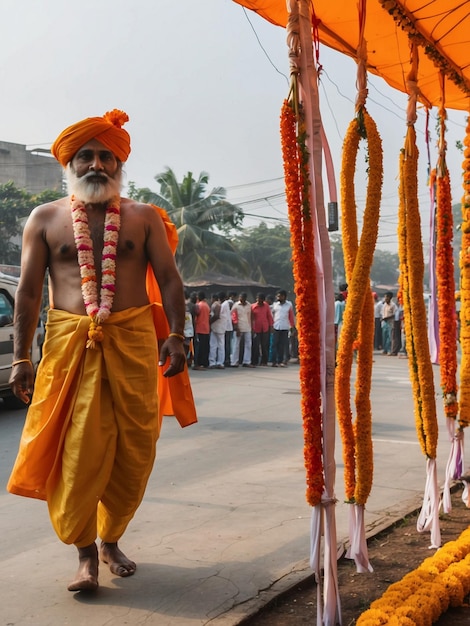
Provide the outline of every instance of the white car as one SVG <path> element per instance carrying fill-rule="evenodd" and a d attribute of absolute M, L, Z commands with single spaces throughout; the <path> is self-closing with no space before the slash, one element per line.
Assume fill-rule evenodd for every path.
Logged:
<path fill-rule="evenodd" d="M 4 405 L 8 408 L 20 408 L 25 406 L 20 400 L 13 395 L 8 381 L 11 373 L 11 364 L 13 360 L 13 350 L 14 328 L 13 322 L 15 293 L 19 282 L 18 278 L 4 274 L 0 272 L 0 396 L 3 400 Z M 36 370 L 41 358 L 42 345 L 44 340 L 44 324 L 39 320 L 35 335 L 31 352 L 31 359 Z"/>

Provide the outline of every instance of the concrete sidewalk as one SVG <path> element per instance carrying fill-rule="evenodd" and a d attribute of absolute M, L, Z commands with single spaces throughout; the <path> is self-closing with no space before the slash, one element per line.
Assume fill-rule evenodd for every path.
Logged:
<path fill-rule="evenodd" d="M 200 423 L 182 430 L 173 418 L 166 418 L 158 447 L 157 460 L 143 503 L 120 544 L 125 553 L 138 563 L 137 575 L 126 579 L 115 578 L 104 565 L 100 570 L 100 589 L 94 597 L 68 593 L 65 589 L 77 566 L 76 550 L 60 543 L 51 529 L 45 503 L 0 493 L 0 546 L 3 562 L 0 578 L 0 626 L 9 624 L 42 626 L 62 624 L 95 626 L 132 624 L 183 626 L 193 624 L 235 625 L 268 599 L 308 575 L 310 509 L 306 503 L 298 364 L 284 369 L 268 368 L 193 371 L 191 375 Z M 372 398 L 374 421 L 375 478 L 373 490 L 367 506 L 366 519 L 370 533 L 419 506 L 425 482 L 425 462 L 416 438 L 407 360 L 375 355 Z M 0 476 L 4 486 L 17 449 L 24 413 L 0 411 Z M 337 436 L 337 526 L 339 543 L 347 537 L 347 506 L 343 502 L 341 447 Z M 449 449 L 441 416 L 441 441 L 438 459 L 441 483 Z"/>

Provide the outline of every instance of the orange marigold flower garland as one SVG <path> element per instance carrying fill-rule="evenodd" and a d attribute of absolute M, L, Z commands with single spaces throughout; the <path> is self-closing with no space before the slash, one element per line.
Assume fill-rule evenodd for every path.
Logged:
<path fill-rule="evenodd" d="M 299 340 L 301 404 L 304 432 L 304 453 L 307 487 L 306 497 L 309 504 L 314 506 L 320 503 L 324 487 L 322 448 L 321 378 L 319 365 L 320 335 L 317 286 L 314 251 L 314 242 L 310 195 L 310 183 L 308 165 L 309 155 L 306 146 L 306 133 L 301 109 L 296 114 L 291 104 L 285 99 L 281 113 L 281 140 L 285 179 L 286 195 L 291 231 L 291 241 Z"/>
<path fill-rule="evenodd" d="M 382 182 L 382 144 L 374 122 L 363 106 L 349 126 L 343 144 L 343 154 L 341 176 L 341 198 L 343 243 L 348 290 L 348 297 L 337 353 L 337 372 L 335 386 L 336 406 L 343 446 L 344 477 L 346 501 L 362 504 L 366 502 L 372 485 L 373 459 L 371 436 L 371 419 L 370 390 L 372 366 L 373 338 L 371 331 L 373 324 L 373 311 L 369 277 L 377 238 Z M 358 147 L 361 138 L 367 138 L 369 153 L 369 174 L 366 205 L 364 213 L 360 244 L 358 246 L 354 179 Z M 356 384 L 356 421 L 353 425 L 350 397 L 350 380 L 353 356 L 353 349 L 356 344 L 358 351 L 358 360 Z"/>
<path fill-rule="evenodd" d="M 453 238 L 453 219 L 450 177 L 446 162 L 445 120 L 446 114 L 445 109 L 440 110 L 440 153 L 435 174 L 437 207 L 436 216 L 436 263 L 437 285 L 437 298 L 439 322 L 439 347 L 440 378 L 444 401 L 444 408 L 446 416 L 455 419 L 458 413 L 457 390 L 457 327 L 455 315 L 451 314 L 455 309 L 455 288 L 453 250 L 452 244 Z"/>
<path fill-rule="evenodd" d="M 421 235 L 421 223 L 419 214 L 417 173 L 418 159 L 415 129 L 409 125 L 405 142 L 405 147 L 400 156 L 399 221 L 399 251 L 401 275 L 400 283 L 403 294 L 404 316 L 410 377 L 412 382 L 415 420 L 418 439 L 424 455 L 432 460 L 436 458 L 438 431 L 434 391 L 434 380 L 428 345 L 426 312 L 423 295 L 423 285 L 424 265 Z"/>
<path fill-rule="evenodd" d="M 356 408 L 356 419 L 354 426 L 356 465 L 356 483 L 354 495 L 354 501 L 358 504 L 365 504 L 372 488 L 373 472 L 372 418 L 372 409 L 370 397 L 373 361 L 374 321 L 374 302 L 371 294 L 365 297 L 359 329 L 360 340 L 358 349 L 355 404 Z"/>
<path fill-rule="evenodd" d="M 460 318 L 460 338 L 461 352 L 460 375 L 460 405 L 459 424 L 462 429 L 470 424 L 470 116 L 467 120 L 466 135 L 464 142 L 463 180 L 462 215 L 462 235 L 460 259 L 460 297 L 461 301 Z"/>
<path fill-rule="evenodd" d="M 437 200 L 436 223 L 436 264 L 437 286 L 437 299 L 439 323 L 439 354 L 441 386 L 444 400 L 444 409 L 446 417 L 455 419 L 458 413 L 457 390 L 457 328 L 455 314 L 455 289 L 453 251 L 452 245 L 453 237 L 453 219 L 450 180 L 449 172 L 446 166 L 444 153 L 439 160 L 436 175 L 436 196 Z"/>

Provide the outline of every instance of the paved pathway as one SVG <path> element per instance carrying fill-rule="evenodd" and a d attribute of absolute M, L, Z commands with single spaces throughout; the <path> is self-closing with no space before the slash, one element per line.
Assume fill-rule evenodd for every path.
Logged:
<path fill-rule="evenodd" d="M 122 549 L 139 564 L 136 576 L 119 580 L 102 567 L 98 594 L 92 598 L 66 592 L 66 587 L 76 568 L 76 549 L 61 544 L 52 532 L 44 503 L 10 495 L 0 490 L 0 551 L 3 565 L 0 574 L 0 626 L 13 625 L 55 626 L 69 624 L 74 626 L 135 625 L 181 626 L 201 624 L 234 625 L 270 596 L 310 573 L 308 567 L 310 511 L 305 501 L 302 430 L 299 406 L 298 364 L 285 369 L 265 368 L 191 372 L 200 423 L 182 430 L 173 418 L 166 418 L 158 448 L 157 461 L 142 505 L 122 541 Z M 375 355 L 372 399 L 374 418 L 375 482 L 365 515 L 369 529 L 377 528 L 419 505 L 425 479 L 425 461 L 416 440 L 407 360 Z M 4 487 L 15 454 L 24 412 L 8 412 L 0 407 L 0 478 Z M 342 501 L 342 470 L 340 443 L 337 447 L 337 524 L 339 541 L 347 537 L 347 506 Z M 443 427 L 438 459 L 442 477 L 448 450 Z"/>

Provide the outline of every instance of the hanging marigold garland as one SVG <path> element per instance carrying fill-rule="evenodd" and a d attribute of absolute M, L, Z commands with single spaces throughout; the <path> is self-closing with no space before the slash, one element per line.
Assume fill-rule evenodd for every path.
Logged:
<path fill-rule="evenodd" d="M 414 126 L 410 125 L 407 132 L 405 147 L 400 156 L 399 219 L 398 236 L 399 234 L 400 283 L 403 295 L 405 330 L 410 376 L 413 389 L 414 411 L 417 434 L 423 454 L 430 459 L 436 459 L 438 431 L 434 393 L 434 383 L 432 366 L 429 353 L 426 313 L 423 295 L 424 262 L 422 249 L 421 228 L 417 189 L 418 151 L 416 145 L 416 136 Z"/>
<path fill-rule="evenodd" d="M 306 133 L 302 110 L 296 107 L 297 113 L 290 102 L 285 99 L 281 113 L 281 140 L 285 179 L 286 195 L 291 231 L 291 239 L 293 270 L 295 284 L 300 370 L 301 405 L 304 431 L 304 453 L 307 487 L 306 497 L 309 504 L 314 506 L 320 503 L 324 487 L 322 452 L 322 430 L 321 385 L 319 350 L 320 346 L 320 328 L 314 250 L 314 241 L 312 215 L 310 199 L 309 156 L 306 146 Z"/>
<path fill-rule="evenodd" d="M 354 495 L 354 502 L 358 504 L 365 504 L 371 491 L 373 478 L 372 414 L 372 409 L 370 397 L 373 361 L 374 321 L 374 302 L 371 293 L 369 298 L 366 292 L 359 329 L 359 341 L 355 390 L 356 419 L 354 425 L 356 465 L 356 485 Z"/>
<path fill-rule="evenodd" d="M 455 419 L 458 413 L 457 390 L 457 328 L 455 316 L 455 287 L 453 253 L 452 243 L 453 239 L 453 221 L 450 177 L 445 158 L 446 149 L 445 134 L 445 110 L 441 109 L 440 114 L 440 153 L 435 174 L 437 207 L 436 216 L 436 257 L 437 297 L 439 324 L 439 348 L 440 378 L 444 401 L 444 408 L 446 417 Z"/>
<path fill-rule="evenodd" d="M 459 424 L 462 429 L 470 424 L 470 116 L 467 120 L 466 135 L 464 142 L 464 160 L 462 164 L 463 174 L 462 219 L 462 237 L 460 259 L 460 296 L 461 300 L 460 321 L 460 336 L 461 352 L 460 375 L 460 405 Z"/>
<path fill-rule="evenodd" d="M 337 352 L 337 373 L 335 385 L 336 406 L 343 446 L 344 477 L 346 501 L 365 504 L 371 489 L 373 472 L 373 455 L 371 434 L 372 424 L 370 397 L 373 345 L 373 303 L 370 288 L 370 273 L 377 237 L 382 184 L 383 166 L 382 143 L 375 124 L 364 107 L 360 107 L 356 117 L 349 125 L 343 145 L 341 181 L 342 231 L 346 274 L 348 285 L 348 298 Z M 361 137 L 367 140 L 369 162 L 367 196 L 360 242 L 358 246 L 354 179 L 357 154 Z M 353 425 L 350 397 L 350 380 L 353 356 L 353 347 L 357 347 L 358 355 L 356 386 L 356 419 Z"/>

